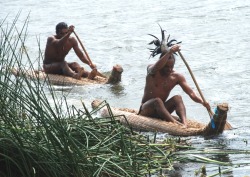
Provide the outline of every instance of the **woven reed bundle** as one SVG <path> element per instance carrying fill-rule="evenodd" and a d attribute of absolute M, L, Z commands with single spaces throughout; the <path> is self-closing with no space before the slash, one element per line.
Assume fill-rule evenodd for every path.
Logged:
<path fill-rule="evenodd" d="M 218 114 L 215 120 L 216 129 L 212 129 L 210 123 L 207 125 L 204 124 L 190 119 L 187 120 L 187 128 L 182 127 L 181 125 L 170 122 L 168 122 L 155 118 L 147 117 L 139 115 L 137 115 L 137 111 L 135 110 L 123 108 L 119 109 L 120 108 L 111 108 L 113 114 L 123 125 L 131 127 L 137 130 L 157 132 L 167 133 L 171 135 L 180 136 L 193 136 L 200 135 L 207 136 L 219 134 L 223 132 L 226 120 L 228 107 L 226 103 L 222 105 L 218 105 L 219 115 Z M 101 115 L 105 117 L 107 117 L 111 116 L 106 107 L 105 106 L 102 110 Z M 98 100 L 94 100 L 92 103 L 92 107 L 96 107 L 102 102 Z"/>
<path fill-rule="evenodd" d="M 10 71 L 16 76 L 25 75 L 25 76 L 30 78 L 31 79 L 35 79 L 46 80 L 50 82 L 50 84 L 57 85 L 62 85 L 66 86 L 73 85 L 79 85 L 98 84 L 105 84 L 108 80 L 108 79 L 98 76 L 96 76 L 93 80 L 86 78 L 82 78 L 79 80 L 75 79 L 71 77 L 55 74 L 47 74 L 42 71 L 34 70 L 19 70 L 15 68 L 14 68 Z"/>

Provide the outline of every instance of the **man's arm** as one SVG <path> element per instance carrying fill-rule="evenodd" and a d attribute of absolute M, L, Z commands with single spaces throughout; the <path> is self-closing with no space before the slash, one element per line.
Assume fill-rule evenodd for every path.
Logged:
<path fill-rule="evenodd" d="M 209 110 L 211 109 L 211 108 L 208 102 L 204 102 L 199 96 L 197 96 L 193 89 L 190 87 L 186 81 L 185 77 L 182 75 L 178 74 L 178 83 L 185 92 L 185 93 L 189 95 L 192 100 L 196 102 L 201 104 Z"/>
<path fill-rule="evenodd" d="M 92 68 L 89 61 L 86 56 L 80 49 L 78 43 L 75 38 L 72 37 L 73 48 L 76 54 L 80 60 L 84 63 L 88 65 Z"/>
<path fill-rule="evenodd" d="M 49 39 L 47 40 L 51 40 L 49 42 L 53 45 L 54 45 L 58 48 L 63 48 L 63 47 L 65 43 L 69 38 L 74 29 L 74 26 L 70 26 L 68 31 L 62 38 L 58 39 L 57 40 L 55 36 L 47 38 Z"/>
<path fill-rule="evenodd" d="M 76 54 L 80 60 L 84 63 L 88 65 L 93 69 L 94 68 L 96 68 L 96 66 L 89 61 L 84 53 L 80 50 L 77 40 L 73 37 L 71 37 L 71 40 L 73 48 Z M 74 30 L 74 27 L 70 28 L 69 27 L 69 32 L 67 32 L 71 34 Z"/>

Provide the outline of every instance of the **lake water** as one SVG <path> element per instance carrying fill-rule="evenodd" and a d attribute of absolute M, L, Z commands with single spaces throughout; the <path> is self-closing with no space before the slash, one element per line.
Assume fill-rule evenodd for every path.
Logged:
<path fill-rule="evenodd" d="M 118 86 L 102 85 L 75 87 L 67 95 L 69 102 L 80 107 L 82 99 L 90 109 L 90 102 L 94 99 L 105 99 L 113 106 L 125 107 L 138 109 L 143 92 L 147 65 L 156 61 L 158 57 L 149 59 L 149 52 L 147 43 L 153 39 L 148 33 L 161 37 L 158 23 L 174 38 L 182 42 L 182 52 L 192 70 L 204 96 L 213 108 L 219 103 L 226 102 L 231 106 L 228 115 L 228 120 L 235 129 L 225 132 L 220 136 L 214 139 L 206 140 L 201 137 L 191 137 L 187 139 L 194 147 L 201 148 L 216 147 L 220 149 L 227 149 L 250 150 L 248 142 L 250 135 L 250 111 L 249 107 L 250 79 L 250 54 L 249 50 L 250 40 L 250 3 L 245 0 L 223 0 L 217 1 L 207 0 L 201 1 L 197 0 L 183 1 L 179 0 L 175 1 L 165 0 L 152 1 L 148 0 L 98 0 L 94 1 L 86 0 L 60 0 L 56 1 L 48 0 L 35 1 L 31 0 L 1 0 L 0 5 L 0 20 L 8 16 L 7 21 L 11 22 L 19 10 L 22 10 L 18 23 L 22 24 L 24 19 L 30 14 L 28 33 L 26 44 L 30 56 L 34 58 L 34 62 L 38 55 L 37 37 L 40 41 L 41 49 L 44 50 L 47 37 L 55 33 L 55 25 L 59 22 L 64 21 L 75 26 L 75 30 L 82 41 L 91 59 L 97 66 L 100 72 L 110 71 L 113 65 L 120 64 L 124 69 L 121 82 Z M 191 100 L 180 88 L 176 88 L 171 94 L 182 94 L 187 110 L 188 117 L 208 123 L 209 119 L 207 112 L 204 108 Z M 207 156 L 211 158 L 234 163 L 250 162 L 250 155 Z M 193 171 L 203 165 L 187 163 L 175 176 L 194 176 Z M 187 69 L 181 59 L 177 58 L 175 69 L 185 75 L 189 84 L 195 89 L 194 84 Z M 250 175 L 250 166 L 243 166 L 235 169 L 230 173 L 223 176 L 232 176 L 236 177 Z M 218 167 L 213 165 L 206 165 L 208 174 L 212 174 L 218 171 Z M 67 61 L 79 61 L 72 51 L 67 58 Z"/>

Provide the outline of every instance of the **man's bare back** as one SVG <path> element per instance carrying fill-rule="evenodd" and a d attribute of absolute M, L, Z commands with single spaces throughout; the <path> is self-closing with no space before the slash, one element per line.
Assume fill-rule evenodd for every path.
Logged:
<path fill-rule="evenodd" d="M 73 42 L 74 38 L 70 37 L 69 38 L 67 42 L 62 46 L 56 46 L 55 41 L 58 40 L 54 34 L 53 36 L 49 37 L 48 37 L 45 51 L 45 55 L 44 64 L 50 64 L 56 62 L 61 62 L 65 61 L 65 58 L 66 56 L 69 52 L 73 46 Z"/>

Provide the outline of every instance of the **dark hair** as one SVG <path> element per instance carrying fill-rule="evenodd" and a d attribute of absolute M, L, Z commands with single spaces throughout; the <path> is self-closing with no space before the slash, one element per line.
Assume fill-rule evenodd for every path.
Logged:
<path fill-rule="evenodd" d="M 56 31 L 57 35 L 62 29 L 67 29 L 68 27 L 68 26 L 65 22 L 61 22 L 57 24 L 56 27 Z"/>

